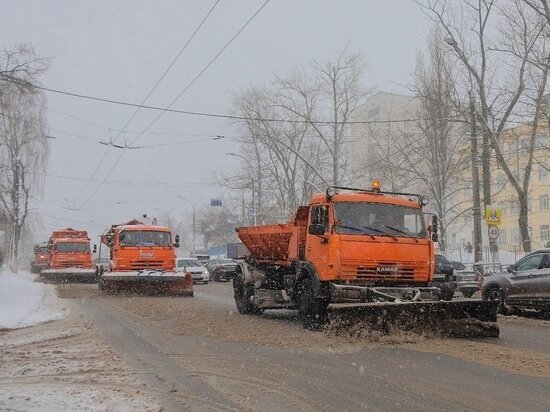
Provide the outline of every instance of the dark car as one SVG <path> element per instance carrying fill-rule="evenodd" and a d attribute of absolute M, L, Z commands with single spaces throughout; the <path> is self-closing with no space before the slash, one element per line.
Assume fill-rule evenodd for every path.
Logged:
<path fill-rule="evenodd" d="M 482 296 L 484 300 L 494 300 L 498 301 L 498 312 L 505 314 L 509 313 L 514 309 L 534 309 L 547 312 L 550 312 L 550 247 L 532 252 L 521 259 L 513 265 L 509 266 L 505 272 L 499 272 L 485 278 L 482 287 Z"/>
<path fill-rule="evenodd" d="M 444 255 L 436 254 L 435 257 L 435 274 L 444 274 L 447 281 L 453 281 L 453 265 Z"/>
<path fill-rule="evenodd" d="M 208 261 L 206 266 L 211 275 L 211 279 L 215 281 L 227 281 L 231 280 L 234 276 L 237 269 L 237 262 L 231 259 L 221 258 L 216 258 Z"/>
<path fill-rule="evenodd" d="M 446 300 L 450 300 L 453 298 L 456 288 L 456 284 L 454 276 L 454 272 L 452 264 L 445 256 L 439 254 L 435 254 L 435 272 L 433 281 L 432 286 L 438 287 L 441 291 L 440 298 Z"/>

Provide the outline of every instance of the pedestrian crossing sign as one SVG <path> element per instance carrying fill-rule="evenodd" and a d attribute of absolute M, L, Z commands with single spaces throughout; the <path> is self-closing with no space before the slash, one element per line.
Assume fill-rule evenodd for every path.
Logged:
<path fill-rule="evenodd" d="M 485 209 L 485 215 L 486 223 L 489 225 L 495 226 L 500 224 L 502 219 L 502 210 L 499 206 L 495 205 L 487 205 Z"/>

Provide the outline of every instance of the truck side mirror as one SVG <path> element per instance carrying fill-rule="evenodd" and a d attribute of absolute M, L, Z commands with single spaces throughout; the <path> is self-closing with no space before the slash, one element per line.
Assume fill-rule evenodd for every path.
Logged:
<path fill-rule="evenodd" d="M 507 267 L 507 271 L 510 273 L 514 273 L 515 268 L 514 265 L 511 265 Z"/>
<path fill-rule="evenodd" d="M 326 231 L 326 229 L 325 225 L 321 224 L 311 224 L 309 227 L 309 234 L 316 235 L 324 235 Z"/>
<path fill-rule="evenodd" d="M 175 237 L 175 241 L 173 245 L 174 247 L 178 248 L 179 246 L 180 238 L 178 234 L 176 234 Z"/>

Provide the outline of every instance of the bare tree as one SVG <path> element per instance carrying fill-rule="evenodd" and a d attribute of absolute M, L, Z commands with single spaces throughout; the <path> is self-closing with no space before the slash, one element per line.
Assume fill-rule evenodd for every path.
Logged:
<path fill-rule="evenodd" d="M 242 167 L 237 174 L 220 179 L 225 186 L 235 188 L 242 187 L 244 182 L 252 180 L 255 184 L 255 192 L 257 199 L 257 209 L 262 221 L 271 220 L 274 215 L 288 217 L 295 212 L 297 206 L 307 201 L 313 191 L 320 187 L 326 188 L 330 184 L 340 184 L 346 179 L 351 117 L 358 106 L 369 95 L 361 85 L 361 77 L 364 71 L 364 64 L 361 56 L 347 53 L 345 49 L 335 60 L 322 64 L 313 61 L 308 71 L 297 69 L 285 76 L 275 76 L 273 83 L 268 87 L 253 87 L 237 95 L 233 102 L 233 113 L 246 119 L 237 123 L 241 131 L 239 139 L 240 147 L 238 155 L 243 158 Z"/>
<path fill-rule="evenodd" d="M 0 162 L 2 166 L 0 173 L 0 211 L 3 218 L 4 228 L 10 239 L 9 256 L 12 263 L 12 269 L 16 271 L 19 252 L 18 245 L 29 214 L 29 203 L 31 196 L 41 194 L 45 168 L 48 157 L 48 148 L 45 115 L 44 116 L 45 97 L 29 85 L 36 83 L 36 78 L 45 66 L 40 65 L 41 60 L 36 58 L 31 49 L 18 47 L 15 52 L 5 52 L 4 69 L 0 78 Z M 15 81 L 13 76 L 19 76 L 22 82 Z M 35 68 L 32 64 L 39 64 Z"/>
<path fill-rule="evenodd" d="M 464 132 L 462 124 L 456 122 L 456 112 L 454 108 L 454 96 L 452 65 L 442 49 L 441 32 L 436 28 L 430 35 L 428 41 L 428 56 L 418 55 L 413 90 L 418 100 L 418 108 L 416 126 L 408 132 L 403 132 L 401 138 L 395 140 L 395 145 L 399 148 L 401 157 L 404 161 L 403 170 L 409 175 L 409 179 L 428 192 L 434 203 L 434 210 L 441 220 L 440 249 L 445 252 L 447 245 L 447 228 L 460 211 L 455 199 L 458 190 L 463 189 L 459 181 L 465 158 L 464 152 L 459 149 L 461 136 Z"/>
<path fill-rule="evenodd" d="M 334 185 L 339 185 L 345 181 L 348 168 L 347 162 L 351 127 L 350 122 L 358 107 L 364 102 L 371 92 L 362 86 L 362 80 L 366 67 L 363 56 L 359 54 L 349 53 L 347 45 L 339 54 L 336 59 L 323 63 L 314 61 L 311 66 L 313 71 L 314 83 L 294 82 L 287 82 L 287 88 L 295 93 L 297 97 L 302 99 L 302 106 L 307 110 L 299 110 L 296 106 L 297 101 L 293 99 L 281 105 L 286 111 L 294 114 L 307 121 L 325 149 L 331 162 L 331 169 L 330 182 Z"/>
<path fill-rule="evenodd" d="M 540 116 L 540 102 L 545 90 L 548 73 L 548 22 L 521 0 L 511 0 L 499 8 L 494 0 L 476 0 L 462 2 L 456 7 L 452 7 L 444 0 L 429 0 L 423 3 L 424 10 L 440 25 L 453 54 L 465 69 L 463 80 L 474 90 L 479 102 L 479 112 L 477 116 L 482 126 L 482 164 L 483 198 L 485 206 L 491 203 L 490 157 L 493 149 L 498 162 L 517 194 L 520 205 L 519 223 L 521 236 L 526 250 L 530 250 L 528 227 L 528 193 L 533 159 L 534 135 L 529 140 L 528 160 L 522 176 L 515 175 L 507 163 L 499 144 L 502 134 L 515 122 L 531 115 L 535 129 Z"/>
<path fill-rule="evenodd" d="M 5 50 L 0 53 L 0 82 L 8 82 L 16 85 L 22 91 L 31 92 L 35 92 L 34 86 L 38 84 L 38 77 L 48 68 L 48 59 L 42 58 L 37 56 L 32 46 L 25 44 L 20 44 L 9 50 Z"/>

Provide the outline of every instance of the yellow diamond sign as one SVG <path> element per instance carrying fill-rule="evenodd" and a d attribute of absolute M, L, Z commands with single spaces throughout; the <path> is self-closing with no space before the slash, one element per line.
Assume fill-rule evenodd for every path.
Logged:
<path fill-rule="evenodd" d="M 500 224 L 502 219 L 502 210 L 499 206 L 495 205 L 487 205 L 485 209 L 485 219 L 487 224 L 489 225 L 496 226 Z"/>

